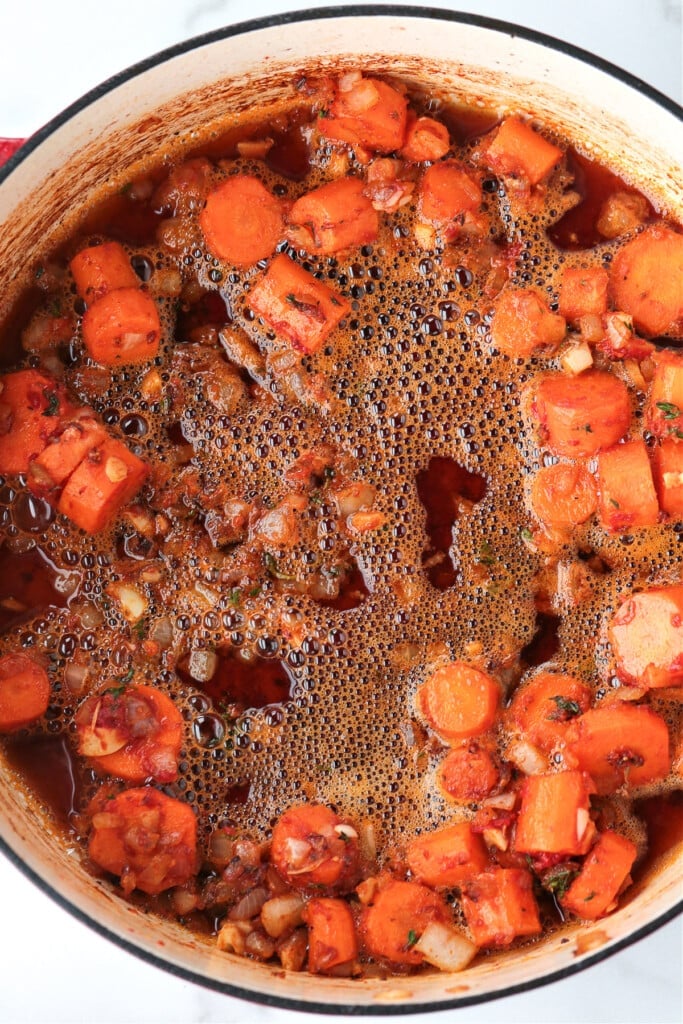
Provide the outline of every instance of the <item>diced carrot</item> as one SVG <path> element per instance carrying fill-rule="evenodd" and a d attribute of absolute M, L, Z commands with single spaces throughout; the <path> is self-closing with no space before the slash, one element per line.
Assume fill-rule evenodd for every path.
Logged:
<path fill-rule="evenodd" d="M 481 874 L 466 884 L 462 894 L 462 904 L 466 920 L 476 945 L 482 947 L 502 947 L 510 945 L 515 938 L 539 934 L 542 929 L 533 890 L 533 881 L 530 872 L 520 868 L 494 868 Z"/>
<path fill-rule="evenodd" d="M 448 130 L 445 125 L 432 118 L 424 116 L 418 118 L 410 111 L 408 115 L 407 132 L 405 142 L 400 152 L 403 158 L 415 162 L 436 161 L 445 156 L 450 147 L 450 139 Z"/>
<path fill-rule="evenodd" d="M 560 903 L 564 909 L 583 919 L 594 920 L 604 915 L 611 907 L 629 877 L 629 873 L 637 855 L 637 848 L 630 840 L 612 831 L 606 831 L 600 835 L 597 841 L 585 859 L 578 875 L 574 880 L 565 895 L 560 898 Z"/>
<path fill-rule="evenodd" d="M 548 141 L 526 123 L 515 117 L 511 117 L 504 120 L 496 131 L 492 140 L 483 151 L 484 162 L 496 173 L 525 179 L 532 186 L 537 184 L 547 175 L 563 156 L 562 150 Z"/>
<path fill-rule="evenodd" d="M 568 728 L 566 742 L 567 755 L 576 761 L 578 767 L 590 774 L 600 794 L 613 792 L 623 785 L 633 788 L 666 776 L 670 770 L 669 735 L 666 722 L 648 707 L 624 703 L 590 710 L 573 721 Z"/>
<path fill-rule="evenodd" d="M 370 955 L 394 964 L 417 965 L 423 962 L 423 955 L 413 947 L 428 925 L 433 921 L 445 923 L 450 921 L 450 912 L 441 896 L 425 886 L 416 882 L 391 880 L 377 891 L 371 904 L 362 911 L 360 922 L 360 931 L 365 948 Z"/>
<path fill-rule="evenodd" d="M 27 654 L 21 653 L 4 654 L 0 659 L 0 732 L 11 732 L 24 727 L 42 716 L 47 709 L 50 695 L 50 686 L 48 676 L 43 666 Z"/>
<path fill-rule="evenodd" d="M 637 328 L 648 335 L 677 334 L 683 324 L 683 235 L 662 223 L 648 227 L 618 250 L 612 262 L 610 272 L 610 287 L 613 306 L 631 315 Z"/>
<path fill-rule="evenodd" d="M 548 752 L 563 744 L 569 722 L 590 708 L 592 696 L 591 688 L 573 676 L 547 672 L 540 672 L 516 690 L 506 716 L 510 723 L 533 744 Z"/>
<path fill-rule="evenodd" d="M 344 249 L 374 242 L 377 236 L 379 221 L 378 214 L 369 198 L 364 195 L 364 184 L 359 178 L 347 177 L 330 182 L 298 199 L 291 208 L 287 218 L 288 236 L 294 243 L 310 252 L 333 253 Z"/>
<path fill-rule="evenodd" d="M 136 288 L 140 286 L 140 280 L 133 269 L 128 254 L 118 242 L 108 242 L 83 249 L 71 260 L 70 267 L 79 295 L 89 306 L 110 291 L 122 288 Z"/>
<path fill-rule="evenodd" d="M 497 350 L 512 358 L 530 356 L 536 349 L 550 347 L 558 344 L 565 338 L 566 326 L 564 317 L 551 312 L 547 304 L 534 289 L 510 289 L 502 292 L 496 300 L 490 329 L 492 342 Z"/>
<path fill-rule="evenodd" d="M 444 792 L 452 799 L 460 803 L 478 802 L 489 794 L 499 782 L 499 770 L 490 752 L 483 746 L 475 742 L 470 742 L 451 750 L 441 763 L 438 773 L 439 784 Z"/>
<path fill-rule="evenodd" d="M 67 405 L 62 387 L 53 380 L 36 370 L 23 370 L 0 378 L 0 473 L 9 474 L 25 473 L 28 469 L 30 462 L 44 450 L 50 437 L 60 429 L 60 417 Z"/>
<path fill-rule="evenodd" d="M 233 175 L 208 195 L 206 204 L 199 218 L 199 223 L 208 247 L 212 254 L 239 267 L 247 267 L 270 256 L 284 233 L 283 207 L 281 201 L 268 190 L 258 178 L 248 175 Z"/>
<path fill-rule="evenodd" d="M 149 778 L 161 783 L 173 782 L 177 776 L 177 762 L 183 738 L 183 719 L 174 703 L 163 693 L 155 688 L 142 685 L 111 688 L 87 698 L 78 710 L 75 719 L 77 729 L 79 753 L 89 758 L 97 769 L 130 782 L 142 782 Z"/>
<path fill-rule="evenodd" d="M 654 688 L 680 685 L 683 681 L 683 585 L 651 589 L 630 595 L 622 603 L 609 624 L 609 637 L 616 663 L 617 674 L 626 683 Z"/>
<path fill-rule="evenodd" d="M 599 265 L 585 268 L 567 267 L 562 272 L 559 295 L 559 313 L 572 323 L 587 315 L 602 315 L 607 309 L 609 276 L 606 270 Z"/>
<path fill-rule="evenodd" d="M 499 685 L 491 676 L 464 662 L 455 661 L 438 668 L 420 687 L 417 698 L 420 709 L 425 717 L 438 733 L 447 739 L 463 739 L 483 733 L 492 725 L 495 719 L 501 693 Z"/>
<path fill-rule="evenodd" d="M 190 806 L 151 787 L 142 787 L 125 791 L 103 802 L 95 798 L 91 807 L 92 827 L 88 848 L 90 859 L 104 870 L 121 877 L 123 892 L 128 894 L 135 889 L 154 895 L 172 887 L 184 884 L 195 874 L 198 866 L 197 858 L 196 819 Z"/>
<path fill-rule="evenodd" d="M 359 853 L 357 834 L 354 829 L 330 809 L 320 804 L 302 804 L 291 807 L 280 817 L 273 830 L 271 848 L 271 860 L 282 877 L 295 889 L 324 888 L 342 893 L 351 889 L 357 880 Z"/>
<path fill-rule="evenodd" d="M 673 350 L 663 349 L 654 354 L 655 370 L 651 385 L 646 412 L 646 424 L 649 431 L 660 438 L 671 436 L 677 439 L 683 439 L 683 353 Z"/>
<path fill-rule="evenodd" d="M 653 476 L 660 507 L 663 511 L 673 518 L 680 518 L 683 514 L 683 443 L 666 437 L 653 451 Z"/>
<path fill-rule="evenodd" d="M 352 81 L 342 79 L 331 104 L 326 111 L 322 111 L 318 121 L 319 130 L 325 138 L 354 145 L 358 144 L 373 152 L 389 153 L 401 148 L 405 139 L 407 120 L 407 98 L 380 79 L 362 77 Z"/>
<path fill-rule="evenodd" d="M 531 507 L 538 520 L 546 527 L 560 531 L 580 525 L 589 519 L 596 510 L 598 501 L 595 479 L 582 464 L 555 463 L 540 468 L 531 481 L 530 494 Z"/>
<path fill-rule="evenodd" d="M 124 504 L 132 498 L 141 487 L 149 472 L 147 465 L 133 454 L 122 442 L 109 438 L 88 453 L 69 478 L 59 500 L 58 510 L 67 516 L 78 526 L 90 533 L 95 533 L 102 529 Z"/>
<path fill-rule="evenodd" d="M 327 972 L 342 965 L 352 965 L 358 958 L 358 943 L 353 916 L 347 901 L 336 898 L 314 898 L 307 902 L 303 911 L 303 919 L 307 926 L 309 950 L 308 957 L 308 968 L 310 972 L 318 974 Z"/>
<path fill-rule="evenodd" d="M 86 415 L 63 422 L 60 433 L 54 434 L 40 455 L 31 462 L 28 471 L 28 486 L 33 493 L 41 496 L 48 497 L 61 487 L 89 452 L 106 440 L 106 434 L 104 428 L 94 417 Z"/>
<path fill-rule="evenodd" d="M 255 313 L 263 318 L 278 336 L 291 344 L 295 349 L 310 354 L 318 350 L 331 332 L 350 311 L 350 304 L 346 298 L 315 278 L 287 256 L 282 253 L 273 260 L 265 275 L 261 278 L 250 293 L 249 304 Z"/>
<path fill-rule="evenodd" d="M 484 870 L 488 862 L 488 856 L 481 836 L 473 832 L 468 822 L 460 822 L 414 838 L 407 844 L 406 859 L 412 873 L 416 880 L 433 887 L 451 887 L 456 886 Z"/>
<path fill-rule="evenodd" d="M 157 309 L 151 297 L 139 288 L 122 288 L 107 293 L 86 310 L 82 322 L 82 337 L 89 354 L 96 362 L 106 366 L 113 366 L 124 363 L 140 363 L 153 359 L 158 353 L 160 337 L 160 323 Z"/>
<path fill-rule="evenodd" d="M 659 506 L 654 486 L 647 448 L 642 438 L 615 446 L 599 453 L 597 470 L 599 515 L 603 528 L 610 532 L 626 532 L 655 525 L 659 517 Z"/>
<path fill-rule="evenodd" d="M 530 776 L 525 779 L 521 789 L 522 801 L 517 820 L 513 845 L 516 852 L 529 854 L 544 853 L 572 856 L 586 853 L 594 836 L 594 828 L 590 819 L 590 795 L 595 789 L 589 777 L 582 771 L 569 770 L 555 773 Z"/>
<path fill-rule="evenodd" d="M 534 408 L 544 441 L 554 454 L 576 458 L 593 456 L 602 448 L 611 447 L 625 435 L 629 428 L 631 413 L 628 389 L 622 381 L 607 371 L 590 370 L 576 377 L 569 377 L 560 373 L 548 373 L 539 381 L 534 402 Z"/>
<path fill-rule="evenodd" d="M 449 240 L 457 236 L 462 225 L 464 215 L 477 212 L 482 202 L 482 191 L 479 182 L 474 178 L 456 161 L 450 160 L 435 164 L 425 170 L 419 185 L 418 208 L 420 219 L 434 225 L 444 233 L 444 237 Z"/>

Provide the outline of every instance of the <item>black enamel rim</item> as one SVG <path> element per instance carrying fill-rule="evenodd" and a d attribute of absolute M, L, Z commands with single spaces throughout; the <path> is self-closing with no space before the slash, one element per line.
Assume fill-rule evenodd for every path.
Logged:
<path fill-rule="evenodd" d="M 290 12 L 242 22 L 192 38 L 133 65 L 94 88 L 55 117 L 26 141 L 0 169 L 0 184 L 55 131 L 89 106 L 124 83 L 173 58 L 218 41 L 250 32 L 308 21 L 372 16 L 414 18 L 466 24 L 538 44 L 589 65 L 624 83 L 683 121 L 683 107 L 637 77 L 606 60 L 578 47 L 534 30 L 492 18 L 437 9 L 397 5 L 353 5 Z M 133 955 L 179 978 L 232 997 L 289 1010 L 343 1016 L 398 1016 L 451 1009 L 485 1002 L 529 991 L 569 977 L 597 964 L 623 949 L 646 937 L 683 912 L 683 899 L 648 923 L 602 950 L 598 949 L 579 962 L 498 991 L 452 999 L 402 1005 L 371 1005 L 333 1004 L 276 996 L 205 977 L 189 969 L 177 966 L 123 938 L 74 905 L 23 861 L 1 836 L 0 849 L 17 869 L 64 910 L 102 936 Z"/>

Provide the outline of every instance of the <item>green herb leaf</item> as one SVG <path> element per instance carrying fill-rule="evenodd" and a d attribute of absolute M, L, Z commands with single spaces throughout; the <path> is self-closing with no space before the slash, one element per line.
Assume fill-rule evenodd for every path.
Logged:
<path fill-rule="evenodd" d="M 557 898 L 560 899 L 565 896 L 575 877 L 578 872 L 571 868 L 565 867 L 561 867 L 545 876 L 542 882 L 543 887 Z"/>
<path fill-rule="evenodd" d="M 531 542 L 533 539 L 533 532 L 527 527 L 525 527 L 520 530 L 520 536 L 523 541 L 527 542 Z"/>
<path fill-rule="evenodd" d="M 581 714 L 581 709 L 578 703 L 559 695 L 549 698 L 556 703 L 556 710 L 548 716 L 548 720 L 561 721 L 577 716 Z"/>
<path fill-rule="evenodd" d="M 132 632 L 136 639 L 141 640 L 144 638 L 146 631 L 146 623 L 144 619 L 141 619 L 132 626 Z"/>
<path fill-rule="evenodd" d="M 241 590 L 238 588 L 232 588 L 228 596 L 229 603 L 234 607 L 238 607 L 240 603 L 241 597 Z"/>
<path fill-rule="evenodd" d="M 411 928 L 408 932 L 406 945 L 408 949 L 412 948 L 416 944 L 418 940 L 418 936 L 414 930 Z"/>
<path fill-rule="evenodd" d="M 257 598 L 260 594 L 262 589 L 260 585 L 256 585 L 248 591 L 248 595 L 253 598 Z"/>
<path fill-rule="evenodd" d="M 279 569 L 277 561 L 273 555 L 269 552 L 265 552 L 263 558 L 264 564 L 267 571 L 273 578 L 284 581 L 291 581 L 295 580 L 295 576 L 284 573 Z"/>
<path fill-rule="evenodd" d="M 60 406 L 59 399 L 56 393 L 48 388 L 43 388 L 43 394 L 48 404 L 42 415 L 46 417 L 52 417 L 58 414 Z"/>
<path fill-rule="evenodd" d="M 673 427 L 669 427 L 669 436 L 673 436 L 677 439 L 683 439 L 683 430 Z"/>
<path fill-rule="evenodd" d="M 665 402 L 657 402 L 656 406 L 663 414 L 665 420 L 670 420 L 679 418 L 681 412 L 679 407 L 673 403 Z"/>
<path fill-rule="evenodd" d="M 491 545 L 488 541 L 483 541 L 480 547 L 479 554 L 477 561 L 481 564 L 489 566 L 493 565 L 495 562 L 495 558 L 493 549 Z"/>

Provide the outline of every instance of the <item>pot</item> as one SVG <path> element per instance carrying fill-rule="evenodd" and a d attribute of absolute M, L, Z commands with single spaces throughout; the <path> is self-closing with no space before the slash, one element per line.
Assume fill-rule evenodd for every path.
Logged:
<path fill-rule="evenodd" d="M 418 9 L 383 7 L 312 12 L 284 16 L 226 29 L 177 47 L 105 83 L 33 137 L 0 173 L 0 229 L 5 257 L 0 268 L 1 316 L 25 283 L 20 268 L 30 268 L 41 253 L 103 189 L 115 190 L 157 150 L 177 151 L 227 114 L 244 119 L 255 104 L 275 111 L 292 97 L 293 83 L 301 73 L 358 67 L 395 75 L 443 94 L 453 92 L 469 103 L 532 114 L 581 140 L 586 151 L 624 174 L 633 185 L 663 202 L 671 216 L 683 220 L 683 144 L 676 105 L 596 59 L 578 56 L 568 48 L 486 20 Z M 389 1013 L 445 1008 L 487 999 L 579 970 L 657 927 L 679 912 L 681 848 L 671 851 L 654 876 L 640 882 L 621 910 L 603 921 L 550 937 L 540 944 L 486 959 L 459 978 L 430 973 L 404 979 L 351 981 L 281 973 L 247 960 L 230 958 L 171 922 L 152 920 L 118 898 L 106 883 L 93 879 L 55 837 L 40 807 L 17 788 L 6 765 L 0 763 L 0 836 L 4 850 L 26 873 L 92 926 L 148 960 L 211 987 L 259 1001 L 326 1012 Z"/>

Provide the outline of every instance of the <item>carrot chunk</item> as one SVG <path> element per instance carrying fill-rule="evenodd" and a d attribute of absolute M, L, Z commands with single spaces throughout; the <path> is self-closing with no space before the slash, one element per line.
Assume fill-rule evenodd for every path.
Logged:
<path fill-rule="evenodd" d="M 609 275 L 604 267 L 578 268 L 566 267 L 562 274 L 559 295 L 559 313 L 572 323 L 587 315 L 601 315 L 607 311 Z"/>
<path fill-rule="evenodd" d="M 647 449 L 643 440 L 637 439 L 614 447 L 599 453 L 597 473 L 599 499 L 598 504 L 600 520 L 604 529 L 610 532 L 623 532 L 655 525 L 659 517 L 659 506 L 653 480 Z"/>
<path fill-rule="evenodd" d="M 633 788 L 666 776 L 670 769 L 669 736 L 666 723 L 660 716 L 645 706 L 623 703 L 588 711 L 571 723 L 567 731 L 567 750 L 580 769 L 590 774 L 600 794 L 611 793 L 623 785 Z"/>
<path fill-rule="evenodd" d="M 358 867 L 359 851 L 356 831 L 327 807 L 317 804 L 301 804 L 289 808 L 280 818 L 273 829 L 270 859 L 280 874 L 294 888 L 301 889 L 322 887 L 340 892 L 348 891 L 355 884 Z"/>
<path fill-rule="evenodd" d="M 448 130 L 445 125 L 429 117 L 417 117 L 410 111 L 408 115 L 407 132 L 405 142 L 400 152 L 403 158 L 415 162 L 436 161 L 445 156 L 450 147 L 450 139 Z"/>
<path fill-rule="evenodd" d="M 236 175 L 230 177 L 216 189 L 209 193 L 205 206 L 199 218 L 199 223 L 208 247 L 212 254 L 239 267 L 247 267 L 271 255 L 284 232 L 283 210 L 281 201 L 268 190 L 259 179 L 248 175 Z"/>
<path fill-rule="evenodd" d="M 380 79 L 360 77 L 354 80 L 342 78 L 331 105 L 321 115 L 318 121 L 319 130 L 325 138 L 354 145 L 359 144 L 372 152 L 389 153 L 401 148 L 405 138 L 407 122 L 407 98 Z"/>
<path fill-rule="evenodd" d="M 475 213 L 480 207 L 482 200 L 481 185 L 456 161 L 450 160 L 435 164 L 425 170 L 419 185 L 418 207 L 420 218 L 442 230 L 446 238 L 450 240 L 458 234 L 465 215 Z"/>
<path fill-rule="evenodd" d="M 88 849 L 91 860 L 106 871 L 120 876 L 122 889 L 126 895 L 136 888 L 153 896 L 171 887 L 184 884 L 197 870 L 196 818 L 190 806 L 149 787 L 126 790 L 102 803 L 96 796 L 91 806 L 92 826 Z"/>
<path fill-rule="evenodd" d="M 52 436 L 47 446 L 40 455 L 30 463 L 28 471 L 28 485 L 33 494 L 48 497 L 61 487 L 89 452 L 106 440 L 106 433 L 101 424 L 90 415 L 62 422 L 61 432 Z"/>
<path fill-rule="evenodd" d="M 353 964 L 358 958 L 358 943 L 353 916 L 348 904 L 344 900 L 335 898 L 314 898 L 307 902 L 303 911 L 303 919 L 307 926 L 309 947 L 308 962 L 308 970 L 315 974 L 325 973 L 343 964 Z"/>
<path fill-rule="evenodd" d="M 0 473 L 9 474 L 26 473 L 32 459 L 41 454 L 50 439 L 60 428 L 60 417 L 66 405 L 63 389 L 56 382 L 36 370 L 25 370 L 9 374 L 0 379 Z"/>
<path fill-rule="evenodd" d="M 89 452 L 71 475 L 60 497 L 58 510 L 67 516 L 78 526 L 90 533 L 95 533 L 102 529 L 121 507 L 135 495 L 148 475 L 148 467 L 122 443 L 113 439 L 108 439 Z"/>
<path fill-rule="evenodd" d="M 462 897 L 463 910 L 475 944 L 481 947 L 502 947 L 510 945 L 515 938 L 539 934 L 542 928 L 539 918 L 538 909 L 533 893 L 532 875 L 527 870 L 516 868 L 494 868 L 479 875 L 464 886 Z"/>
<path fill-rule="evenodd" d="M 522 784 L 522 801 L 517 820 L 513 848 L 520 853 L 547 853 L 571 856 L 586 853 L 595 832 L 590 819 L 590 794 L 595 791 L 590 778 L 581 771 L 572 770 L 527 777 Z"/>
<path fill-rule="evenodd" d="M 50 686 L 47 672 L 35 659 L 24 653 L 17 653 L 0 656 L 0 732 L 11 732 L 24 727 L 42 716 L 47 709 L 50 695 Z"/>
<path fill-rule="evenodd" d="M 583 919 L 594 920 L 602 916 L 610 910 L 619 893 L 627 882 L 631 868 L 636 858 L 637 848 L 630 840 L 612 831 L 602 833 L 584 861 L 579 874 L 574 880 L 565 895 L 560 898 L 560 903 L 564 909 Z"/>
<path fill-rule="evenodd" d="M 533 512 L 544 526 L 561 531 L 577 526 L 588 520 L 596 510 L 598 501 L 596 485 L 593 477 L 582 464 L 555 463 L 541 468 L 533 477 L 530 490 L 530 501 Z"/>
<path fill-rule="evenodd" d="M 556 455 L 578 458 L 594 456 L 601 448 L 611 447 L 627 433 L 630 421 L 630 405 L 628 389 L 624 383 L 608 371 L 586 371 L 576 378 L 557 373 L 549 373 L 541 379 L 535 395 L 534 408 L 543 440 Z"/>
<path fill-rule="evenodd" d="M 665 438 L 653 452 L 653 476 L 660 507 L 665 512 L 674 519 L 683 516 L 683 444 L 676 440 Z"/>
<path fill-rule="evenodd" d="M 655 372 L 652 380 L 646 413 L 646 423 L 650 432 L 661 438 L 670 436 L 679 439 L 683 439 L 683 353 L 667 349 L 658 351 L 654 356 Z"/>
<path fill-rule="evenodd" d="M 620 605 L 609 625 L 609 637 L 616 662 L 616 672 L 624 682 L 654 688 L 678 685 L 683 682 L 683 585 L 652 589 L 631 595 Z"/>
<path fill-rule="evenodd" d="M 110 291 L 122 288 L 137 288 L 141 283 L 132 267 L 127 253 L 118 242 L 107 242 L 102 244 L 83 249 L 71 260 L 70 267 L 79 296 L 90 305 Z"/>
<path fill-rule="evenodd" d="M 283 253 L 275 258 L 265 274 L 258 282 L 250 294 L 249 303 L 254 312 L 263 318 L 279 337 L 289 342 L 295 349 L 310 354 L 318 350 L 331 332 L 350 311 L 350 305 L 347 299 L 316 279 Z"/>
<path fill-rule="evenodd" d="M 656 224 L 646 228 L 619 250 L 612 261 L 610 273 L 610 289 L 614 307 L 631 315 L 637 328 L 650 336 L 678 332 L 683 324 L 683 235 L 662 224 Z"/>
<path fill-rule="evenodd" d="M 351 247 L 374 242 L 377 236 L 379 220 L 377 211 L 373 208 L 372 203 L 363 193 L 364 185 L 360 178 L 346 177 L 329 183 L 303 196 L 295 202 L 288 215 L 288 237 L 309 252 L 332 253 Z"/>
<path fill-rule="evenodd" d="M 371 904 L 364 909 L 360 921 L 360 931 L 364 945 L 370 955 L 394 964 L 418 965 L 423 962 L 423 955 L 413 947 L 428 925 L 433 921 L 445 923 L 450 920 L 450 913 L 442 897 L 425 886 L 416 882 L 392 880 L 377 891 Z"/>
<path fill-rule="evenodd" d="M 486 748 L 473 741 L 465 745 L 452 749 L 444 759 L 439 768 L 438 778 L 442 790 L 453 800 L 460 803 L 477 802 L 487 796 L 499 782 L 499 771 L 491 754 Z"/>
<path fill-rule="evenodd" d="M 590 708 L 592 696 L 591 688 L 573 676 L 547 672 L 540 672 L 515 692 L 506 716 L 511 725 L 521 732 L 535 745 L 548 752 L 563 744 L 569 722 Z"/>
<path fill-rule="evenodd" d="M 538 184 L 560 160 L 563 154 L 561 149 L 549 142 L 526 123 L 515 117 L 511 117 L 504 120 L 496 131 L 492 140 L 485 148 L 483 154 L 485 163 L 496 173 L 525 179 L 532 186 Z"/>
<path fill-rule="evenodd" d="M 481 836 L 474 833 L 468 822 L 460 822 L 415 838 L 408 843 L 406 854 L 406 858 L 411 871 L 416 880 L 433 887 L 450 887 L 458 885 L 484 870 L 488 862 L 488 856 Z"/>
<path fill-rule="evenodd" d="M 562 341 L 565 335 L 566 325 L 564 317 L 551 312 L 547 304 L 534 289 L 510 289 L 501 293 L 495 303 L 491 327 L 491 339 L 496 349 L 512 358 L 517 357 L 529 357 L 536 349 L 553 346 Z"/>
<path fill-rule="evenodd" d="M 485 732 L 494 722 L 500 697 L 500 687 L 492 677 L 464 662 L 455 661 L 438 668 L 421 686 L 418 692 L 418 704 L 423 715 L 440 735 L 447 739 L 464 739 Z"/>
<path fill-rule="evenodd" d="M 158 312 L 154 302 L 148 294 L 138 288 L 122 288 L 107 293 L 86 310 L 82 322 L 82 337 L 89 354 L 96 362 L 106 366 L 114 366 L 125 363 L 137 363 L 149 361 L 157 355 L 160 338 L 160 324 Z"/>

